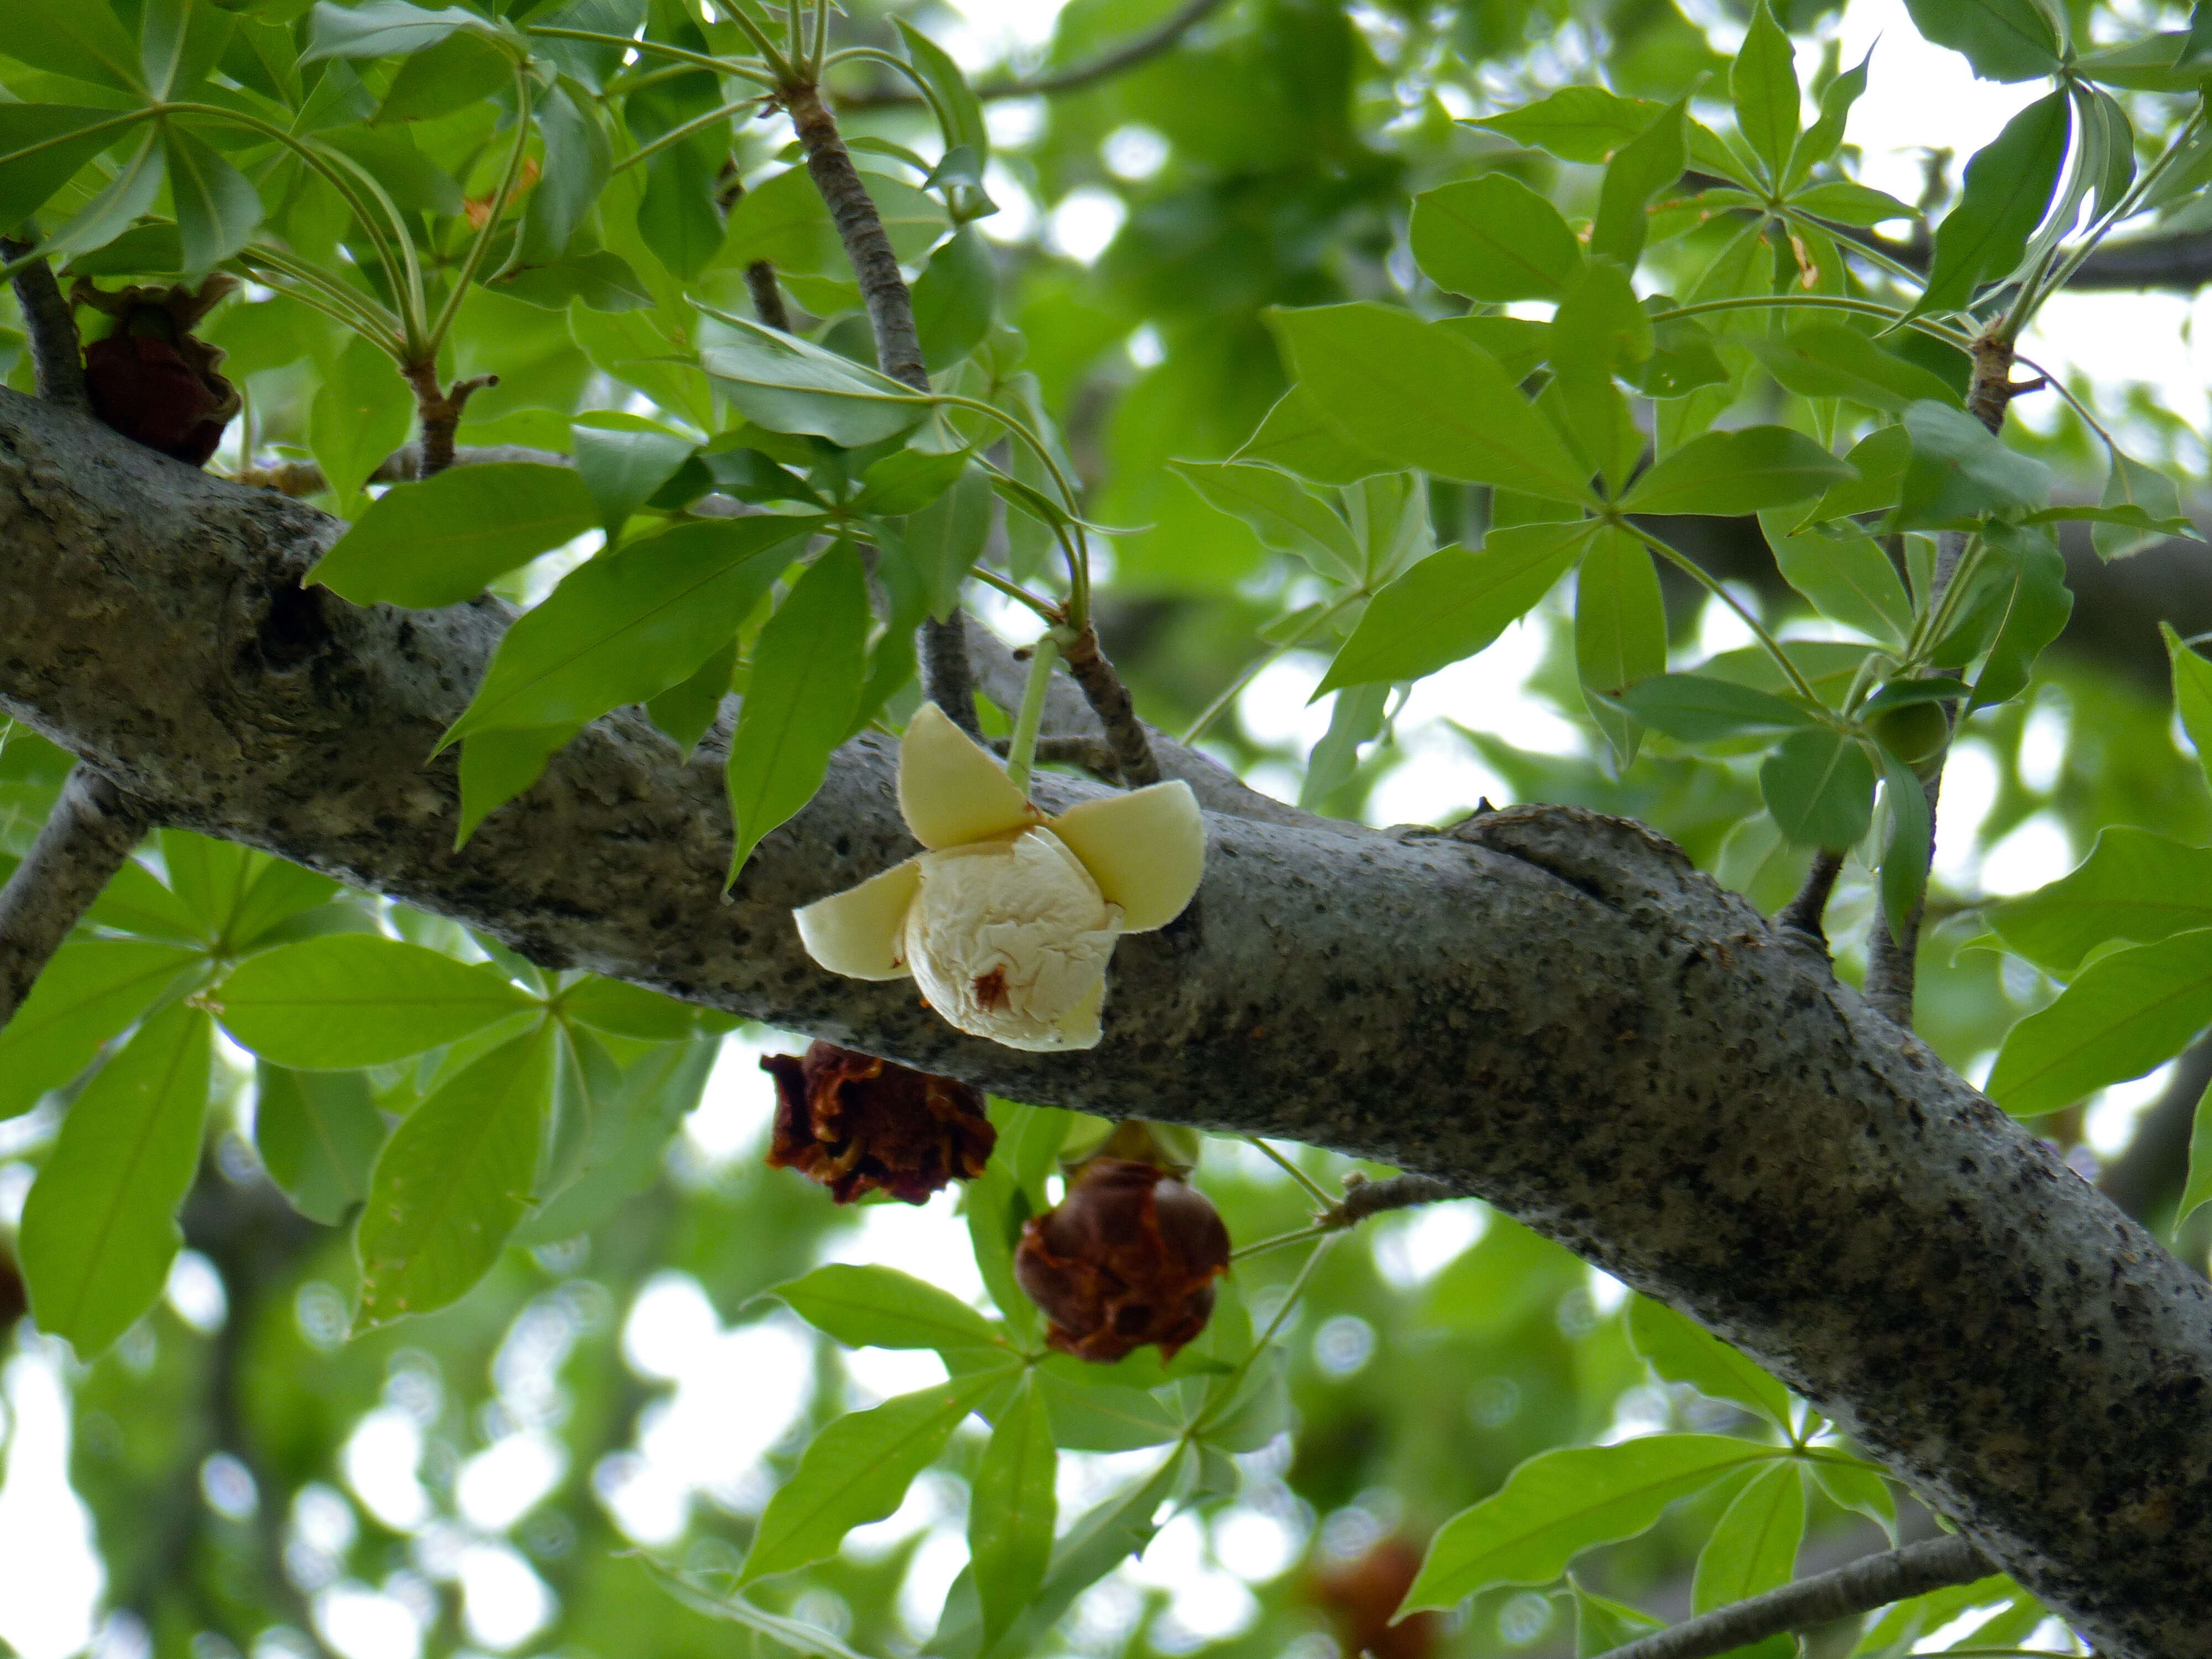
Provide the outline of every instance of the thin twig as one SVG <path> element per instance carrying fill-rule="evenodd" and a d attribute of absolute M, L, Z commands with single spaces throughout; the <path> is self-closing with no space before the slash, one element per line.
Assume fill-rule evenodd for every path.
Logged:
<path fill-rule="evenodd" d="M 1356 1172 L 1346 1176 L 1343 1198 L 1316 1218 L 1316 1224 L 1333 1231 L 1349 1227 L 1386 1211 L 1460 1199 L 1468 1194 L 1440 1179 L 1419 1174 L 1402 1174 L 1374 1182 Z"/>
<path fill-rule="evenodd" d="M 1003 100 L 1045 95 L 1079 89 L 1146 62 L 1173 47 L 1189 30 L 1222 6 L 1225 0 L 1188 0 L 1153 28 L 1089 61 L 1066 70 L 1026 78 L 988 82 L 975 88 L 976 95 L 982 100 Z M 845 100 L 850 108 L 868 108 L 924 101 L 914 93 L 886 93 Z"/>
<path fill-rule="evenodd" d="M 1603 1659 L 1711 1659 L 1778 1633 L 1803 1631 L 1936 1589 L 1971 1583 L 2001 1570 L 1976 1545 L 1960 1536 L 1947 1536 L 1874 1555 L 1697 1618 L 1611 1650 Z"/>
<path fill-rule="evenodd" d="M 1247 1135 L 1243 1139 L 1283 1170 L 1315 1200 L 1328 1207 L 1337 1203 L 1322 1188 L 1292 1161 L 1260 1137 Z"/>
<path fill-rule="evenodd" d="M 1824 915 L 1846 856 L 1844 850 L 1823 848 L 1818 852 L 1798 893 L 1775 917 L 1775 925 L 1807 935 L 1826 946 Z"/>
<path fill-rule="evenodd" d="M 787 85 L 780 94 L 806 157 L 808 170 L 836 224 L 845 252 L 860 284 L 883 373 L 926 395 L 932 390 L 908 289 L 884 228 L 834 120 L 814 86 Z M 969 668 L 963 618 L 957 609 L 945 620 L 923 623 L 921 666 L 924 695 L 973 738 L 982 734 Z"/>
<path fill-rule="evenodd" d="M 91 408 L 82 352 L 82 344 L 71 306 L 60 289 L 47 259 L 32 258 L 17 269 L 11 282 L 28 336 L 40 398 L 50 403 L 87 413 Z M 37 231 L 27 224 L 21 228 L 32 240 L 25 242 L 0 237 L 0 258 L 10 263 L 24 259 L 35 245 Z"/>
<path fill-rule="evenodd" d="M 147 830 L 149 817 L 143 806 L 102 776 L 79 767 L 69 775 L 55 806 L 24 860 L 0 890 L 0 1026 L 12 1018 L 48 961 L 122 865 Z"/>
<path fill-rule="evenodd" d="M 749 262 L 743 274 L 759 321 L 765 325 L 787 333 L 793 331 L 791 320 L 773 263 L 765 258 Z M 734 157 L 723 162 L 714 197 L 715 204 L 724 220 L 745 191 Z"/>
<path fill-rule="evenodd" d="M 1101 649 L 1095 627 L 1086 624 L 1079 635 L 1066 648 L 1066 662 L 1069 672 L 1099 719 L 1117 758 L 1118 768 L 1128 788 L 1139 788 L 1160 781 L 1161 772 L 1142 723 L 1137 719 L 1129 693 Z"/>
<path fill-rule="evenodd" d="M 453 465 L 456 454 L 455 434 L 467 402 L 475 392 L 499 384 L 496 374 L 486 374 L 457 381 L 447 390 L 440 390 L 434 362 L 411 365 L 401 371 L 415 391 L 421 436 L 416 477 L 428 477 Z"/>

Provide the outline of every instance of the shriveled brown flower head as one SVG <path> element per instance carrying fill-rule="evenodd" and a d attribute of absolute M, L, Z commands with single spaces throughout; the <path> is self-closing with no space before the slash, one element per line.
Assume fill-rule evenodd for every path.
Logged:
<path fill-rule="evenodd" d="M 1200 1334 L 1215 1304 L 1214 1280 L 1229 1265 L 1228 1232 L 1211 1201 L 1173 1173 L 1147 1162 L 1097 1156 L 1077 1170 L 1060 1205 L 1025 1222 L 1014 1266 L 1020 1288 L 1048 1316 L 1048 1339 L 1053 1346 L 1090 1361 L 1110 1364 L 1146 1344 L 1157 1344 L 1166 1359 Z"/>
<path fill-rule="evenodd" d="M 775 1078 L 779 1100 L 767 1162 L 773 1167 L 794 1169 L 827 1187 L 841 1205 L 878 1190 L 916 1205 L 954 1179 L 972 1179 L 983 1174 L 996 1139 L 981 1091 L 957 1079 L 921 1072 L 818 1040 L 803 1055 L 764 1055 L 759 1064 Z"/>
<path fill-rule="evenodd" d="M 72 289 L 72 301 L 113 317 L 115 325 L 106 337 L 91 343 L 85 350 L 87 387 L 98 418 L 122 434 L 189 465 L 201 466 L 216 453 L 224 428 L 242 406 L 239 392 L 216 369 L 226 354 L 190 331 L 204 315 L 239 285 L 236 277 L 216 272 L 192 290 L 183 286 L 132 286 L 109 294 L 81 277 Z"/>
<path fill-rule="evenodd" d="M 1390 1621 L 1418 1575 L 1424 1554 L 1420 1548 L 1401 1535 L 1382 1539 L 1361 1558 L 1337 1569 L 1316 1571 L 1308 1584 L 1312 1601 L 1327 1609 L 1337 1628 L 1341 1650 L 1347 1656 L 1370 1655 L 1372 1659 L 1431 1659 L 1444 1634 L 1440 1616 L 1433 1612 L 1416 1613 L 1394 1626 Z"/>

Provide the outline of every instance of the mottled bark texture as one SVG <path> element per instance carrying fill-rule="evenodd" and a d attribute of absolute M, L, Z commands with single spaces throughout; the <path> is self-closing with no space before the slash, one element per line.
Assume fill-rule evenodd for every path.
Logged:
<path fill-rule="evenodd" d="M 837 752 L 817 800 L 764 842 L 725 900 L 729 829 L 714 739 L 687 764 L 638 710 L 597 721 L 457 852 L 453 759 L 422 759 L 472 693 L 510 613 L 489 598 L 433 613 L 353 608 L 297 580 L 340 527 L 302 503 L 191 472 L 71 414 L 0 392 L 0 706 L 75 751 L 170 822 L 258 847 L 488 930 L 545 965 L 586 967 L 1035 1102 L 1309 1142 L 1389 1162 L 1480 1195 L 1738 1344 L 1808 1395 L 2115 1659 L 2212 1656 L 2212 1290 L 2012 1121 L 1668 845 L 1639 827 L 1567 807 L 1512 807 L 1439 831 L 1362 833 L 1212 815 L 1207 876 L 1193 909 L 1162 933 L 1123 939 L 1111 969 L 1103 1046 L 1084 1054 L 1030 1055 L 962 1036 L 921 1008 L 911 986 L 828 975 L 800 948 L 790 908 L 852 886 L 915 851 L 896 809 L 894 744 L 865 733 Z M 1037 792 L 1055 810 L 1097 787 L 1048 776 Z"/>
<path fill-rule="evenodd" d="M 1875 1555 L 1689 1620 L 1610 1651 L 1604 1659 L 1713 1659 L 1777 1633 L 1802 1632 L 1934 1589 L 1968 1583 L 1999 1571 L 1977 1547 L 1963 1537 L 1947 1536 Z"/>
<path fill-rule="evenodd" d="M 45 965 L 131 854 L 149 825 L 145 811 L 106 780 L 80 768 L 73 770 L 28 854 L 0 889 L 0 1025 L 12 1017 Z"/>

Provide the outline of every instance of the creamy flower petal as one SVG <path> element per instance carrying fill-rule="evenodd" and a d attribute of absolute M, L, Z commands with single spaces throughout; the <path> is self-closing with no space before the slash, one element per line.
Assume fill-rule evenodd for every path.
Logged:
<path fill-rule="evenodd" d="M 1086 1049 L 1097 1047 L 1102 1040 L 1103 1030 L 1101 1020 L 1105 981 L 1103 975 L 1086 997 L 1056 1023 L 1062 1039 L 1060 1048 L 1070 1050 Z"/>
<path fill-rule="evenodd" d="M 919 860 L 909 860 L 854 888 L 793 911 L 805 950 L 817 963 L 830 971 L 864 980 L 889 980 L 908 977 L 911 971 L 904 958 L 902 941 L 907 915 L 921 887 L 921 874 Z"/>
<path fill-rule="evenodd" d="M 924 702 L 910 720 L 902 742 L 898 785 L 901 810 L 910 830 L 925 847 L 934 850 L 1010 834 L 1040 822 L 1042 815 L 1022 796 L 995 758 L 965 733 L 933 703 Z"/>
<path fill-rule="evenodd" d="M 1048 830 L 1035 830 L 1015 837 L 973 843 L 922 854 L 921 891 L 906 921 L 905 951 L 921 993 L 938 1014 L 957 1029 L 1021 1050 L 1051 1052 L 1071 1046 L 1061 1021 L 1096 998 L 1120 930 L 1120 910 L 1104 900 L 1080 860 Z"/>
<path fill-rule="evenodd" d="M 1202 815 L 1188 785 L 1178 780 L 1084 802 L 1049 822 L 1049 827 L 1085 864 L 1107 901 L 1122 908 L 1124 932 L 1140 933 L 1162 928 L 1186 908 L 1196 891 L 1203 872 L 1206 833 Z"/>

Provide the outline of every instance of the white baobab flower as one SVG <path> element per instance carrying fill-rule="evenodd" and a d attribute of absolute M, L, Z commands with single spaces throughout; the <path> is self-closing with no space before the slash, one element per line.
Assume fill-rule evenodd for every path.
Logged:
<path fill-rule="evenodd" d="M 1180 780 L 1082 802 L 1057 817 L 1048 817 L 1018 789 L 997 761 L 929 702 L 910 720 L 902 743 L 898 791 L 902 817 L 926 851 L 866 883 L 793 912 L 804 943 L 812 958 L 830 971 L 872 981 L 913 976 L 931 1006 L 958 1030 L 1019 1049 L 1043 1052 L 1093 1048 L 1100 1040 L 1105 969 L 1120 934 L 1158 930 L 1182 912 L 1196 891 L 1202 871 L 1206 831 L 1191 790 Z"/>

